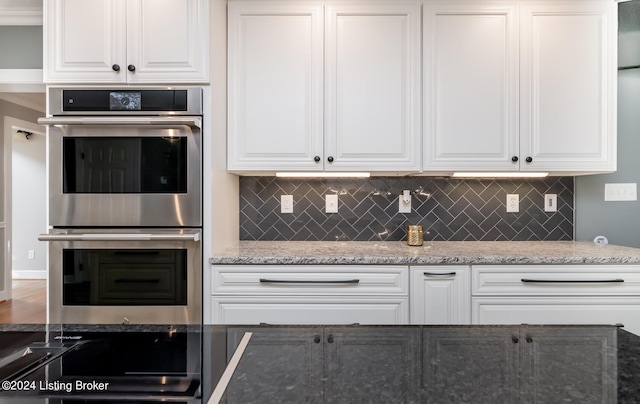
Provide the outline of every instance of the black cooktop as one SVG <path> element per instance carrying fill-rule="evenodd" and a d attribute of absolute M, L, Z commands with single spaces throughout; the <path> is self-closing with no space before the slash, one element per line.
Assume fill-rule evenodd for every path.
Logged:
<path fill-rule="evenodd" d="M 201 391 L 202 349 L 201 326 L 139 326 L 127 327 L 107 326 L 51 326 L 46 332 L 32 331 L 7 331 L 0 333 L 0 383 L 0 402 L 11 397 L 47 398 L 49 403 L 64 402 L 112 402 L 116 401 L 141 402 L 199 402 Z"/>

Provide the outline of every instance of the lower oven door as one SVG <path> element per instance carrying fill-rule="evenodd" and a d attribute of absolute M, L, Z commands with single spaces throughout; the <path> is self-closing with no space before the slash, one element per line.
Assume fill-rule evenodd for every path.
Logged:
<path fill-rule="evenodd" d="M 48 322 L 70 324 L 202 324 L 202 256 L 199 230 L 152 230 L 145 229 L 117 230 L 68 230 L 56 229 L 48 234 L 40 235 L 38 239 L 49 242 Z"/>

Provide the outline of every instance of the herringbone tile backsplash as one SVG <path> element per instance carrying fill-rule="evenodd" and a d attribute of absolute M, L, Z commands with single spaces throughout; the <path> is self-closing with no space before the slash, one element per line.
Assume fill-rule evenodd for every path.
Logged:
<path fill-rule="evenodd" d="M 407 225 L 422 225 L 425 230 L 425 239 L 448 241 L 572 240 L 574 233 L 574 177 L 550 177 L 542 179 L 502 179 L 478 180 L 423 177 L 374 177 L 366 179 L 289 179 L 261 177 L 240 177 L 240 240 L 350 240 L 354 241 L 405 240 Z M 398 198 L 406 188 L 412 194 L 412 212 L 408 214 L 398 213 Z M 325 213 L 325 194 L 339 194 L 339 213 Z M 519 194 L 521 210 L 517 213 L 506 213 L 506 194 Z M 280 213 L 280 195 L 293 195 L 294 203 L 293 214 Z M 557 212 L 544 212 L 544 194 L 557 194 Z"/>

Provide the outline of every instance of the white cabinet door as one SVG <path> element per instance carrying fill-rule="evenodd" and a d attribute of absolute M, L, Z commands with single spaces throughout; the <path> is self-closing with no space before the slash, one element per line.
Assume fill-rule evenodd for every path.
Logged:
<path fill-rule="evenodd" d="M 479 324 L 618 324 L 623 324 L 627 331 L 640 335 L 640 317 L 638 313 L 640 309 L 640 298 L 636 297 L 472 297 L 472 324 Z"/>
<path fill-rule="evenodd" d="M 575 172 L 616 171 L 616 95 L 617 3 L 612 1 L 571 2 L 539 1 L 523 3 L 521 7 L 521 114 L 521 170 L 566 171 Z"/>
<path fill-rule="evenodd" d="M 48 83 L 165 83 L 208 82 L 208 0 L 52 0 L 44 2 L 45 48 L 44 81 Z"/>
<path fill-rule="evenodd" d="M 211 324 L 257 324 L 261 323 L 276 324 L 408 324 L 409 316 L 409 303 L 407 297 L 387 297 L 383 298 L 371 297 L 283 297 L 213 296 L 211 300 L 212 308 Z"/>
<path fill-rule="evenodd" d="M 208 0 L 127 0 L 127 58 L 128 82 L 133 83 L 161 83 L 204 82 L 208 81 L 208 61 L 209 57 L 208 36 Z M 135 71 L 130 71 L 130 66 L 134 67 Z"/>
<path fill-rule="evenodd" d="M 124 0 L 46 0 L 44 4 L 44 30 L 45 34 L 44 67 L 44 82 L 75 82 L 120 83 L 126 82 L 126 9 Z"/>
<path fill-rule="evenodd" d="M 321 4 L 298 3 L 294 4 L 246 2 L 230 2 L 228 6 L 228 85 L 229 89 L 228 106 L 228 170 L 322 170 L 323 139 L 323 8 Z"/>
<path fill-rule="evenodd" d="M 333 4 L 327 6 L 326 20 L 325 147 L 324 165 L 326 170 L 419 171 L 421 167 L 420 100 L 420 7 L 419 3 L 399 4 L 390 3 L 384 4 L 343 5 Z"/>
<path fill-rule="evenodd" d="M 424 171 L 484 170 L 498 171 L 518 170 L 519 135 L 518 130 L 518 82 L 519 73 L 517 2 L 451 4 L 447 2 L 426 2 L 423 9 L 423 74 L 424 102 L 423 125 L 424 137 L 423 156 Z"/>
<path fill-rule="evenodd" d="M 420 266 L 411 268 L 411 276 L 410 307 L 411 324 L 471 324 L 471 314 L 470 299 L 471 295 L 470 280 L 470 268 L 466 266 Z"/>

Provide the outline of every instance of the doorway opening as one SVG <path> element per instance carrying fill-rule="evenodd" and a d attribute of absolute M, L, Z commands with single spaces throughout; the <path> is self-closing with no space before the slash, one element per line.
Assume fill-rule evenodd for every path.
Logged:
<path fill-rule="evenodd" d="M 42 284 L 46 285 L 46 245 L 37 241 L 37 235 L 46 232 L 46 149 L 45 128 L 35 123 L 4 115 L 0 162 L 3 174 L 0 179 L 0 243 L 0 260 L 3 269 L 0 279 L 0 301 L 12 299 L 12 289 L 13 279 L 21 279 L 42 280 Z"/>

